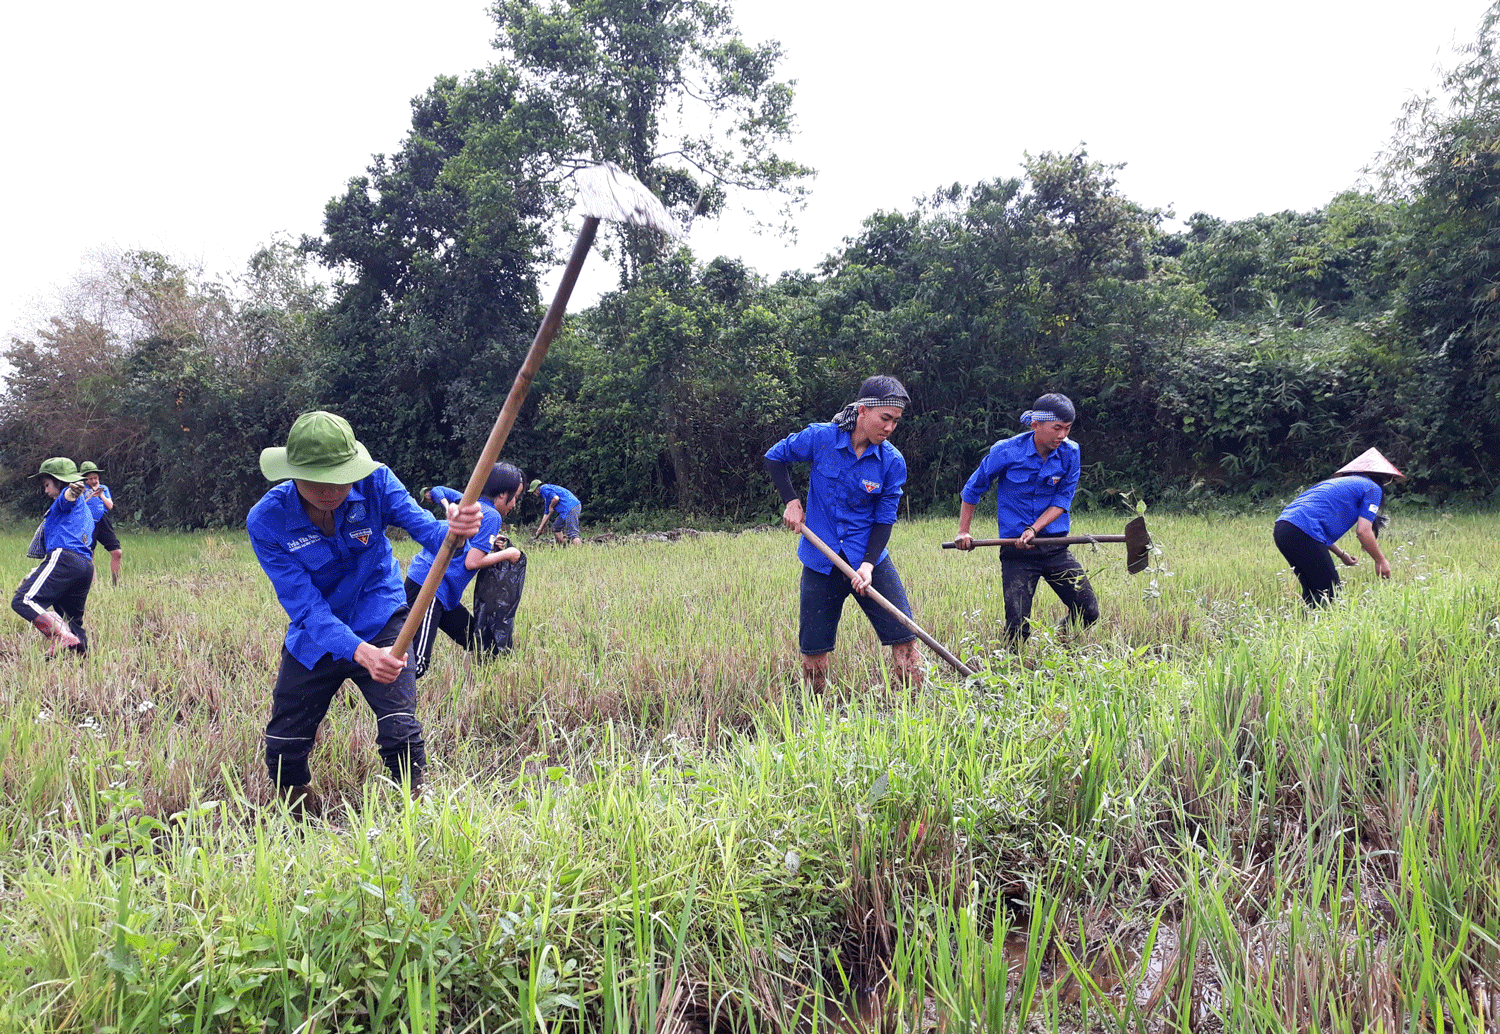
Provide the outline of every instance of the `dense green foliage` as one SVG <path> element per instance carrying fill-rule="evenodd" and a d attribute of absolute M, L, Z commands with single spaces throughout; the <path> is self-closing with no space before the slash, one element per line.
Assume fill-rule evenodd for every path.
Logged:
<path fill-rule="evenodd" d="M 568 320 L 512 434 L 506 457 L 581 494 L 590 519 L 661 510 L 728 520 L 775 509 L 758 457 L 776 438 L 835 411 L 869 372 L 896 373 L 915 400 L 895 440 L 909 460 L 912 510 L 944 509 L 989 443 L 1020 430 L 1014 419 L 1042 391 L 1064 391 L 1080 406 L 1074 436 L 1084 449 L 1083 507 L 1124 491 L 1189 505 L 1219 492 L 1264 497 L 1316 479 L 1373 444 L 1414 477 L 1409 489 L 1439 499 L 1491 497 L 1500 465 L 1500 229 L 1498 3 L 1436 97 L 1413 102 L 1382 165 L 1383 189 L 1342 193 L 1322 209 L 1226 221 L 1198 212 L 1172 232 L 1169 213 L 1136 204 L 1118 190 L 1115 166 L 1078 150 L 1026 156 L 1021 177 L 941 188 L 909 212 L 875 212 L 816 270 L 768 282 L 736 261 L 671 250 L 664 237 L 631 234 L 604 251 L 621 262 L 621 288 Z M 409 484 L 463 481 L 541 317 L 540 285 L 568 231 L 569 171 L 592 159 L 613 159 L 655 187 L 681 214 L 712 214 L 736 192 L 773 191 L 796 200 L 806 171 L 775 152 L 791 129 L 792 85 L 775 79 L 778 46 L 742 42 L 725 6 L 698 0 L 647 4 L 506 2 L 495 6 L 501 61 L 464 79 L 442 78 L 413 103 L 412 127 L 395 155 L 380 155 L 327 206 L 323 235 L 257 254 L 243 279 L 215 282 L 149 252 L 120 255 L 46 326 L 11 342 L 0 410 L 0 475 L 12 488 L 50 453 L 102 462 L 130 517 L 169 527 L 236 523 L 263 488 L 254 460 L 307 407 L 335 408 Z M 314 259 L 337 276 L 326 291 L 302 264 Z M 10 492 L 5 506 L 29 515 L 39 500 Z M 731 138 L 696 133 L 703 125 L 735 128 Z"/>

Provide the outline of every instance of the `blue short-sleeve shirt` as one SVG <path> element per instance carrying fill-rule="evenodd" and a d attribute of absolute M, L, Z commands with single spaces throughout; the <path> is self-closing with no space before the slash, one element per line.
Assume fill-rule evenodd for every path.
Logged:
<path fill-rule="evenodd" d="M 477 572 L 468 569 L 465 565 L 467 550 L 473 548 L 487 553 L 492 551 L 496 538 L 501 534 L 503 519 L 490 499 L 482 496 L 478 499 L 481 509 L 481 524 L 479 532 L 467 541 L 464 547 L 455 550 L 436 593 L 436 599 L 445 610 L 452 610 L 460 604 L 464 591 Z M 436 551 L 425 548 L 414 556 L 408 568 L 407 578 L 419 583 L 424 582 L 436 557 Z M 462 501 L 463 494 L 445 486 L 437 486 L 431 489 L 434 500 L 457 503 Z"/>
<path fill-rule="evenodd" d="M 44 544 L 48 551 L 61 548 L 92 559 L 93 555 L 92 543 L 95 521 L 88 506 L 81 500 L 68 500 L 64 491 L 52 503 L 44 517 Z"/>
<path fill-rule="evenodd" d="M 553 498 L 559 499 L 556 510 L 552 514 L 553 518 L 561 518 L 581 508 L 581 502 L 578 497 L 565 488 L 550 484 L 541 484 L 538 489 L 545 510 L 551 506 Z"/>
<path fill-rule="evenodd" d="M 246 523 L 252 546 L 289 619 L 285 642 L 287 650 L 303 665 L 311 669 L 325 654 L 351 661 L 359 644 L 373 638 L 406 601 L 399 569 L 384 529 L 391 524 L 407 530 L 417 542 L 435 552 L 447 535 L 447 525 L 419 506 L 391 471 L 383 466 L 352 486 L 349 495 L 334 512 L 335 534 L 326 536 L 310 521 L 292 480 L 274 486 L 250 511 Z"/>
<path fill-rule="evenodd" d="M 1033 432 L 1025 432 L 994 444 L 961 490 L 961 499 L 970 504 L 977 504 L 997 481 L 997 525 L 1000 538 L 1016 538 L 1049 507 L 1060 507 L 1065 513 L 1038 531 L 1054 535 L 1066 534 L 1070 528 L 1070 512 L 1081 469 L 1081 449 L 1069 438 L 1044 459 L 1035 448 Z"/>
<path fill-rule="evenodd" d="M 1299 495 L 1283 510 L 1278 519 L 1289 522 L 1323 545 L 1330 545 L 1336 542 L 1362 518 L 1374 522 L 1379 513 L 1383 498 L 1382 488 L 1370 479 L 1357 475 L 1346 475 L 1329 479 L 1316 484 Z"/>
<path fill-rule="evenodd" d="M 873 525 L 894 525 L 908 470 L 903 455 L 889 442 L 868 445 L 860 457 L 854 454 L 851 434 L 830 422 L 812 424 L 777 443 L 764 455 L 767 460 L 784 463 L 806 462 L 811 465 L 806 511 L 806 527 L 855 566 L 863 561 Z M 834 565 L 805 538 L 799 542 L 798 557 L 805 566 L 825 575 L 832 572 Z M 885 559 L 889 550 L 883 550 L 876 563 Z"/>
<path fill-rule="evenodd" d="M 101 483 L 99 486 L 100 496 L 90 496 L 87 500 L 87 505 L 96 523 L 103 518 L 107 510 L 105 502 L 106 498 L 112 501 L 112 495 L 109 488 Z"/>

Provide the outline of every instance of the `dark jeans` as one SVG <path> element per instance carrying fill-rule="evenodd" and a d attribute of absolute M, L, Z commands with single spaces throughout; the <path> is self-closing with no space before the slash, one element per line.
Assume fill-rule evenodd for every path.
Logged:
<path fill-rule="evenodd" d="M 265 732 L 265 757 L 271 780 L 279 786 L 295 786 L 311 782 L 308 759 L 315 742 L 317 730 L 336 694 L 346 680 L 353 680 L 377 718 L 377 748 L 393 779 L 400 781 L 409 774 L 413 784 L 420 781 L 426 762 L 423 729 L 415 714 L 417 694 L 413 666 L 409 664 L 392 684 L 378 683 L 361 664 L 325 655 L 309 670 L 284 649 L 273 693 L 272 713 Z M 408 610 L 401 606 L 371 643 L 379 647 L 393 644 Z"/>
<path fill-rule="evenodd" d="M 852 594 L 870 621 L 883 645 L 892 646 L 913 641 L 918 637 L 886 610 L 867 596 L 855 594 L 848 577 L 836 569 L 825 575 L 803 566 L 800 595 L 799 648 L 804 655 L 819 655 L 832 652 L 836 643 L 837 628 L 846 598 Z M 888 557 L 873 568 L 871 587 L 910 618 L 912 610 L 893 562 Z"/>
<path fill-rule="evenodd" d="M 1327 545 L 1321 543 L 1288 521 L 1277 520 L 1273 530 L 1273 540 L 1299 579 L 1304 603 L 1312 608 L 1330 603 L 1340 582 L 1340 578 Z"/>
<path fill-rule="evenodd" d="M 12 610 L 30 623 L 51 608 L 67 622 L 73 634 L 79 638 L 79 644 L 71 649 L 80 654 L 87 654 L 88 638 L 84 625 L 85 609 L 93 578 L 93 565 L 90 559 L 69 550 L 59 548 L 49 551 L 19 585 L 12 599 Z"/>
<path fill-rule="evenodd" d="M 474 642 L 473 617 L 462 603 L 449 611 L 434 597 L 412 642 L 411 654 L 415 667 L 414 676 L 421 678 L 429 668 L 437 632 L 441 631 L 463 648 L 470 649 Z M 409 607 L 420 593 L 421 584 L 407 577 L 403 583 Z"/>
<path fill-rule="evenodd" d="M 1005 611 L 1005 633 L 1012 642 L 1019 642 L 1030 636 L 1030 616 L 1039 580 L 1045 579 L 1067 609 L 1067 621 L 1077 621 L 1086 627 L 1096 622 L 1100 615 L 1099 605 L 1083 568 L 1067 547 L 1038 545 L 1028 551 L 1002 546 L 1000 558 Z"/>

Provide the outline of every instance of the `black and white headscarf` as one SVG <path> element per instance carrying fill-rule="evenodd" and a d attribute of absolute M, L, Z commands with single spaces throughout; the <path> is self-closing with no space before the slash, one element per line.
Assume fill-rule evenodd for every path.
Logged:
<path fill-rule="evenodd" d="M 884 407 L 892 407 L 904 410 L 909 401 L 907 397 L 890 395 L 882 397 L 867 396 L 862 397 L 847 405 L 831 418 L 840 430 L 848 432 L 853 431 L 860 406 L 875 408 Z"/>
<path fill-rule="evenodd" d="M 1022 426 L 1029 427 L 1036 422 L 1054 422 L 1073 423 L 1077 417 L 1074 405 L 1067 396 L 1057 393 L 1048 393 L 1036 399 L 1032 408 L 1021 414 L 1020 421 Z"/>

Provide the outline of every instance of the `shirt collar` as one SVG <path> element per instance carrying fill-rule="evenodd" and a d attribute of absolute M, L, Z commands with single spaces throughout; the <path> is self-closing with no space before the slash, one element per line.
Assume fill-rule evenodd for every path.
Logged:
<path fill-rule="evenodd" d="M 852 432 L 841 429 L 836 429 L 836 438 L 835 442 L 836 448 L 848 451 L 850 455 L 854 454 L 852 443 Z M 869 444 L 864 454 L 855 459 L 862 459 L 875 451 L 877 456 L 884 455 L 881 451 L 887 442 Z"/>
<path fill-rule="evenodd" d="M 285 493 L 284 508 L 288 515 L 287 521 L 289 528 L 300 524 L 306 528 L 317 530 L 302 503 L 302 499 L 293 480 L 289 479 L 283 483 Z M 349 505 L 356 501 L 362 502 L 367 498 L 361 487 L 363 482 L 357 482 L 352 485 L 350 492 L 343 502 L 333 511 L 336 529 L 341 522 L 340 514 L 347 512 Z"/>

